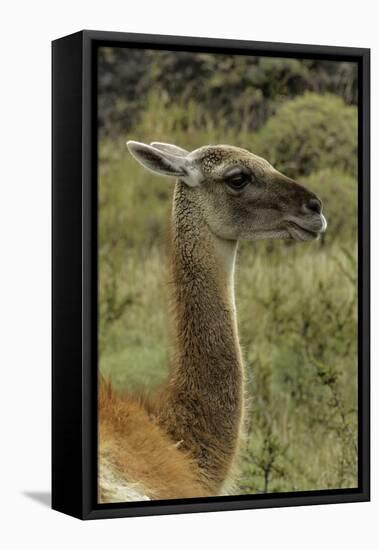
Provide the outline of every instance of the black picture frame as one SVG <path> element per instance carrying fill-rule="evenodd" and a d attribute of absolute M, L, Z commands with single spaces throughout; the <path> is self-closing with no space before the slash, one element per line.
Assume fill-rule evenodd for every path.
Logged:
<path fill-rule="evenodd" d="M 87 519 L 274 507 L 366 501 L 370 499 L 370 117 L 370 50 L 361 48 L 272 43 L 232 40 L 136 34 L 85 30 L 56 40 L 52 44 L 52 168 L 53 258 L 52 275 L 52 508 L 81 519 Z M 359 78 L 359 191 L 358 202 L 359 328 L 358 333 L 359 447 L 358 488 L 287 493 L 114 504 L 98 504 L 96 499 L 97 449 L 97 208 L 97 74 L 96 49 L 103 45 L 159 49 L 263 55 L 354 61 L 358 64 Z"/>

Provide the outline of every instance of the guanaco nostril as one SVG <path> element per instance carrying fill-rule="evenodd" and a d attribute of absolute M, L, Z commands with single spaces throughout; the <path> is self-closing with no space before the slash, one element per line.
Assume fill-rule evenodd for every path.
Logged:
<path fill-rule="evenodd" d="M 318 214 L 321 214 L 322 208 L 322 204 L 320 200 L 316 198 L 312 198 L 308 200 L 308 201 L 305 205 L 306 209 L 310 211 L 314 212 Z"/>

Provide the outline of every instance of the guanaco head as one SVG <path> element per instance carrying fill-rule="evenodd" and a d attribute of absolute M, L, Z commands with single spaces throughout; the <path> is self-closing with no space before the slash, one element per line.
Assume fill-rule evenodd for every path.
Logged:
<path fill-rule="evenodd" d="M 158 174 L 174 177 L 185 184 L 188 191 L 199 206 L 209 227 L 218 237 L 230 240 L 246 239 L 253 240 L 265 238 L 276 239 L 290 238 L 301 241 L 315 240 L 326 228 L 326 221 L 322 213 L 322 203 L 314 193 L 277 171 L 270 163 L 246 150 L 228 145 L 208 145 L 190 152 L 173 145 L 155 142 L 149 145 L 129 140 L 127 145 L 131 153 L 144 167 Z"/>

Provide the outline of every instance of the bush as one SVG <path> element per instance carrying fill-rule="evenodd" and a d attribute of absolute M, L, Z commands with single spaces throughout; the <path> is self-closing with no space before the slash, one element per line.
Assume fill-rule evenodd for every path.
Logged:
<path fill-rule="evenodd" d="M 352 175 L 357 175 L 357 111 L 355 107 L 346 105 L 341 98 L 328 94 L 322 96 L 312 93 L 307 93 L 302 96 L 287 102 L 268 121 L 255 137 L 252 150 L 266 158 L 278 169 L 291 177 L 296 177 L 327 168 L 339 169 Z"/>

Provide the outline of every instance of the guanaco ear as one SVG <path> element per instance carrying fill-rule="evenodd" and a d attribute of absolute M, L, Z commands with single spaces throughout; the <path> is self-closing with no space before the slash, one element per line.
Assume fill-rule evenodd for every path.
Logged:
<path fill-rule="evenodd" d="M 127 146 L 130 152 L 139 163 L 152 172 L 162 175 L 171 176 L 179 178 L 187 184 L 192 187 L 199 185 L 200 181 L 200 171 L 184 156 L 170 153 L 165 150 L 161 150 L 153 146 L 134 141 L 128 141 Z"/>
<path fill-rule="evenodd" d="M 189 151 L 175 145 L 166 143 L 156 142 L 152 142 L 150 145 L 155 148 L 160 150 L 166 152 L 173 154 L 177 156 L 186 157 L 189 153 Z"/>

